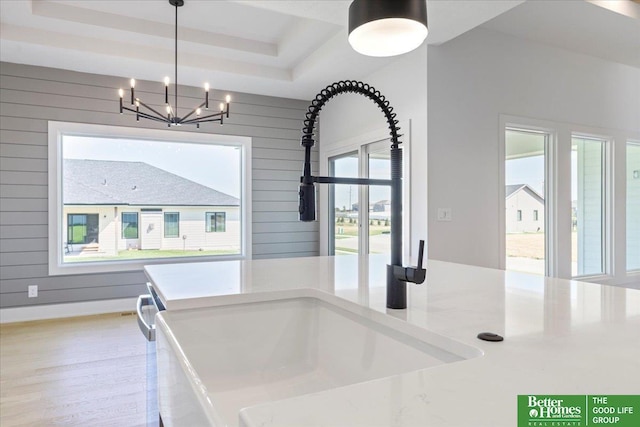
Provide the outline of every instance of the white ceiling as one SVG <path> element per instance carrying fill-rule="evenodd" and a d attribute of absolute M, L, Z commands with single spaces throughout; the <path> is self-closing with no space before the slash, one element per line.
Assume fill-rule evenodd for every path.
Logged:
<path fill-rule="evenodd" d="M 322 88 L 336 80 L 361 79 L 389 63 L 393 59 L 365 57 L 353 51 L 347 41 L 348 0 L 303 1 L 247 0 L 187 0 L 178 13 L 179 33 L 178 83 L 199 86 L 208 81 L 214 88 L 304 99 L 310 99 Z M 164 0 L 1 0 L 0 5 L 1 38 L 0 60 L 140 79 L 160 81 L 167 75 L 173 79 L 174 7 Z M 428 7 L 430 26 L 429 43 L 442 43 L 477 26 L 522 2 L 513 0 L 503 1 L 447 1 L 429 0 Z"/>
<path fill-rule="evenodd" d="M 199 86 L 208 80 L 214 88 L 303 99 L 309 99 L 327 84 L 344 79 L 361 79 L 391 62 L 393 58 L 374 58 L 362 56 L 351 49 L 347 41 L 347 23 L 350 0 L 185 0 L 185 6 L 179 9 L 179 44 L 178 83 Z M 174 8 L 165 0 L 1 0 L 0 5 L 0 60 L 162 82 L 166 74 L 173 78 Z M 429 27 L 428 44 L 442 44 L 484 23 L 487 28 L 638 66 L 639 58 L 634 57 L 640 37 L 634 39 L 640 20 L 631 18 L 581 1 L 465 0 L 427 0 Z M 640 5 L 626 0 L 617 1 L 607 0 L 607 4 L 628 3 L 640 9 Z"/>
<path fill-rule="evenodd" d="M 640 2 L 601 0 L 599 1 L 529 1 L 485 23 L 482 27 L 565 49 L 640 68 Z"/>

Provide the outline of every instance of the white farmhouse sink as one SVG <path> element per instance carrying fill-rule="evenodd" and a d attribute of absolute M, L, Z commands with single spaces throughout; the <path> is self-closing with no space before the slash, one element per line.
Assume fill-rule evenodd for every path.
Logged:
<path fill-rule="evenodd" d="M 417 328 L 378 312 L 354 305 L 352 311 L 314 297 L 301 297 L 188 310 L 163 312 L 158 317 L 157 339 L 159 404 L 165 426 L 238 425 L 238 416 L 240 409 L 258 404 L 321 391 L 479 356 L 479 350 Z"/>

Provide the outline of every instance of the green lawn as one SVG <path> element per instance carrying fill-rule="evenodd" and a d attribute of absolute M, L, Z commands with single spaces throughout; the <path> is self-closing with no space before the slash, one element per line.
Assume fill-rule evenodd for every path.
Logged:
<path fill-rule="evenodd" d="M 157 258 L 185 257 L 192 256 L 207 256 L 218 255 L 239 254 L 240 250 L 215 250 L 211 251 L 185 250 L 122 250 L 124 251 L 119 251 L 118 256 L 102 256 L 98 255 L 94 256 L 70 256 L 68 255 L 64 257 L 64 262 L 91 262 L 98 261 L 121 260 L 146 259 Z"/>
<path fill-rule="evenodd" d="M 358 223 L 350 224 L 348 222 L 344 223 L 335 223 L 335 235 L 336 239 L 357 236 L 358 234 Z M 372 236 L 381 234 L 385 233 L 390 233 L 390 226 L 386 226 L 382 225 L 378 226 L 376 221 L 374 219 L 374 225 L 369 225 L 370 234 L 368 235 Z M 380 224 L 384 224 L 383 220 Z"/>

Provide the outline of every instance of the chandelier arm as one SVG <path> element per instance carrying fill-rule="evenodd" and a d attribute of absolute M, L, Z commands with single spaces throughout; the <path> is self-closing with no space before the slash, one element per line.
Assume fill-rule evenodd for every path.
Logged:
<path fill-rule="evenodd" d="M 166 117 L 157 117 L 144 112 L 138 112 L 139 116 L 143 118 L 160 122 L 165 123 L 171 123 L 171 121 L 167 120 Z"/>
<path fill-rule="evenodd" d="M 220 122 L 222 125 L 222 119 L 221 117 L 208 119 L 207 118 L 212 116 L 207 116 L 206 118 L 202 118 L 198 120 L 192 120 L 185 124 L 191 124 L 209 122 Z"/>
<path fill-rule="evenodd" d="M 124 106 L 123 105 L 123 110 L 126 110 L 136 114 L 141 117 L 147 119 L 158 121 L 166 123 L 168 122 L 166 118 L 162 117 L 157 117 L 144 112 L 138 111 L 134 109 Z"/>
<path fill-rule="evenodd" d="M 224 112 L 217 112 L 219 113 L 214 113 L 209 115 L 191 119 L 189 120 L 182 120 L 181 123 L 186 124 L 194 123 L 203 121 L 207 119 L 221 120 L 223 115 L 224 115 Z M 210 121 L 212 120 L 208 120 L 206 121 Z"/>
<path fill-rule="evenodd" d="M 196 111 L 204 106 L 206 102 L 202 102 L 200 105 L 195 108 L 190 112 L 182 118 L 181 122 L 185 122 L 185 118 L 186 119 L 195 113 L 196 113 Z"/>
<path fill-rule="evenodd" d="M 162 114 L 153 108 L 149 106 L 140 100 L 139 99 L 137 100 L 140 104 L 140 105 L 146 108 L 154 113 L 159 117 L 163 118 L 163 120 L 167 121 L 165 116 L 166 115 Z"/>

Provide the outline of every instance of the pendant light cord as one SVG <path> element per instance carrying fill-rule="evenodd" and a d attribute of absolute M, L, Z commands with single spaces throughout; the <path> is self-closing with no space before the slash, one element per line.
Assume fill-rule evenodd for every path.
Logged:
<path fill-rule="evenodd" d="M 174 85 L 174 117 L 177 117 L 178 107 L 178 88 L 177 69 L 178 65 L 177 60 L 178 50 L 178 5 L 176 2 L 175 9 L 175 59 L 174 78 L 175 76 Z"/>

